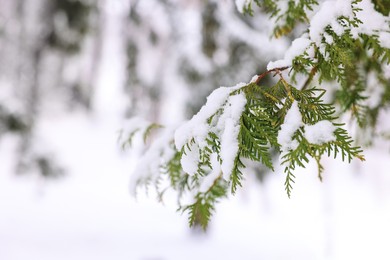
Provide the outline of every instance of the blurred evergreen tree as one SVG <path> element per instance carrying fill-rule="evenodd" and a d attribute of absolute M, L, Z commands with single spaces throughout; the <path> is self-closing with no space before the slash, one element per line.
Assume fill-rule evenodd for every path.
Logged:
<path fill-rule="evenodd" d="M 67 110 L 79 107 L 89 108 L 90 104 L 96 70 L 95 59 L 99 50 L 89 54 L 90 42 L 95 49 L 99 49 L 99 7 L 100 1 L 72 0 L 40 0 L 24 1 L 2 0 L 0 12 L 0 68 L 0 121 L 0 134 L 11 133 L 20 136 L 19 155 L 16 172 L 20 173 L 33 171 L 38 172 L 44 177 L 50 177 L 59 176 L 63 172 L 49 152 L 41 149 L 44 145 L 37 139 L 35 127 L 41 113 L 46 109 L 51 109 L 53 101 Z M 85 59 L 92 59 L 90 68 L 83 68 L 78 74 L 74 73 Z"/>

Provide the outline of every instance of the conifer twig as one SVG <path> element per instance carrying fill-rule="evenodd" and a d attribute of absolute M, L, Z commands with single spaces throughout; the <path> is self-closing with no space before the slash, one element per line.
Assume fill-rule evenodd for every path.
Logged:
<path fill-rule="evenodd" d="M 314 66 L 311 70 L 309 74 L 309 76 L 302 87 L 301 90 L 305 90 L 308 86 L 312 80 L 317 71 L 317 66 Z"/>
<path fill-rule="evenodd" d="M 263 73 L 258 76 L 255 82 L 258 86 L 260 82 L 265 76 L 267 76 L 269 73 L 276 72 L 276 74 L 278 74 L 282 71 L 283 71 L 287 69 L 291 67 L 290 66 L 286 66 L 284 67 L 276 68 L 269 70 L 267 70 L 267 71 Z"/>

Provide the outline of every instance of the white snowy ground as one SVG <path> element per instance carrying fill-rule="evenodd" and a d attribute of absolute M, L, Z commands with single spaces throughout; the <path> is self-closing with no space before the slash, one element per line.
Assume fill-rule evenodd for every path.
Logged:
<path fill-rule="evenodd" d="M 186 259 L 390 259 L 388 247 L 390 240 L 390 176 L 388 172 L 390 161 L 388 152 L 366 151 L 367 162 L 349 164 L 335 163 L 330 159 L 326 160 L 327 166 L 324 184 L 318 181 L 314 169 L 298 172 L 292 199 L 288 200 L 283 188 L 283 173 L 273 173 L 261 187 L 248 178 L 244 192 L 220 204 L 207 235 L 194 234 L 187 229 L 186 217 L 176 213 L 174 207 L 158 205 L 152 198 L 141 197 L 137 203 L 128 193 L 129 171 L 129 160 L 119 152 L 115 142 L 116 134 L 114 125 L 98 119 L 89 119 L 82 115 L 42 121 L 41 131 L 45 132 L 59 158 L 68 166 L 68 175 L 61 180 L 44 182 L 33 177 L 16 176 L 10 171 L 14 144 L 13 136 L 6 136 L 0 144 L 0 260 L 91 259 L 177 260 Z"/>

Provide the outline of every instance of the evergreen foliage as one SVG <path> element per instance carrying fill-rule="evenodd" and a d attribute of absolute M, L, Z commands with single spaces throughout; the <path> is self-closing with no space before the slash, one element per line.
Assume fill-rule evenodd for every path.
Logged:
<path fill-rule="evenodd" d="M 242 11 L 254 15 L 254 3 L 276 20 L 273 36 L 280 37 L 291 32 L 298 23 L 307 24 L 307 30 L 293 42 L 284 59 L 269 64 L 265 72 L 253 78 L 251 82 L 230 88 L 219 88 L 210 95 L 206 104 L 192 119 L 181 127 L 165 141 L 169 146 L 169 150 L 159 150 L 158 173 L 149 172 L 139 176 L 138 181 L 158 184 L 165 175 L 169 181 L 169 186 L 179 193 L 179 207 L 181 211 L 188 212 L 190 226 L 198 223 L 205 229 L 215 208 L 215 204 L 230 193 L 234 194 L 242 184 L 247 160 L 259 162 L 270 170 L 274 171 L 273 155 L 276 150 L 280 156 L 280 162 L 286 176 L 284 185 L 287 195 L 291 197 L 295 176 L 295 170 L 299 167 L 305 167 L 313 159 L 318 165 L 318 175 L 321 180 L 323 168 L 320 160 L 324 155 L 350 162 L 355 158 L 364 161 L 363 151 L 348 133 L 346 126 L 340 119 L 345 115 L 351 115 L 361 129 L 374 128 L 380 111 L 389 105 L 389 76 L 385 72 L 388 68 L 390 60 L 389 19 L 387 15 L 390 7 L 386 1 L 335 1 L 345 9 L 330 15 L 335 17 L 327 23 L 318 24 L 321 12 L 325 14 L 330 3 L 326 1 L 321 5 L 316 1 L 288 1 L 285 7 L 281 1 L 246 1 Z M 138 130 L 147 137 L 156 125 L 150 125 L 127 133 L 132 138 Z M 384 21 L 380 24 L 369 24 L 365 19 L 368 13 Z M 273 75 L 276 80 L 273 84 L 263 84 L 266 75 Z M 331 102 L 323 101 L 328 91 L 333 93 Z M 316 13 L 309 18 L 308 11 Z M 189 202 L 184 199 L 187 195 L 191 198 Z M 145 154 L 153 148 L 151 144 Z M 158 138 L 154 142 L 161 143 Z"/>

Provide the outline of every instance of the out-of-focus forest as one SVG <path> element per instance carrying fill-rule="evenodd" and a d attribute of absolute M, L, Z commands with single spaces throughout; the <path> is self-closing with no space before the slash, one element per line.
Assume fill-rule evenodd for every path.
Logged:
<path fill-rule="evenodd" d="M 104 1 L 72 0 L 47 1 L 43 0 L 19 1 L 2 0 L 0 12 L 0 41 L 1 47 L 0 76 L 1 94 L 0 104 L 1 135 L 10 132 L 20 137 L 15 173 L 33 171 L 47 177 L 55 176 L 61 173 L 61 166 L 56 163 L 53 155 L 45 151 L 45 143 L 36 139 L 36 127 L 41 117 L 51 113 L 72 113 L 76 112 L 95 113 L 98 105 L 97 88 L 100 79 L 104 47 L 111 41 L 118 41 L 120 55 L 118 59 L 107 57 L 107 63 L 118 63 L 122 98 L 125 108 L 118 112 L 124 118 L 136 115 L 156 122 L 172 124 L 178 123 L 195 113 L 204 102 L 207 95 L 216 87 L 250 79 L 254 74 L 265 69 L 265 64 L 270 60 L 281 56 L 289 40 L 271 40 L 269 22 L 265 16 L 244 16 L 237 11 L 233 1 L 132 1 L 108 0 Z M 118 30 L 120 37 L 112 39 L 112 30 Z M 107 82 L 104 89 L 114 88 Z"/>

